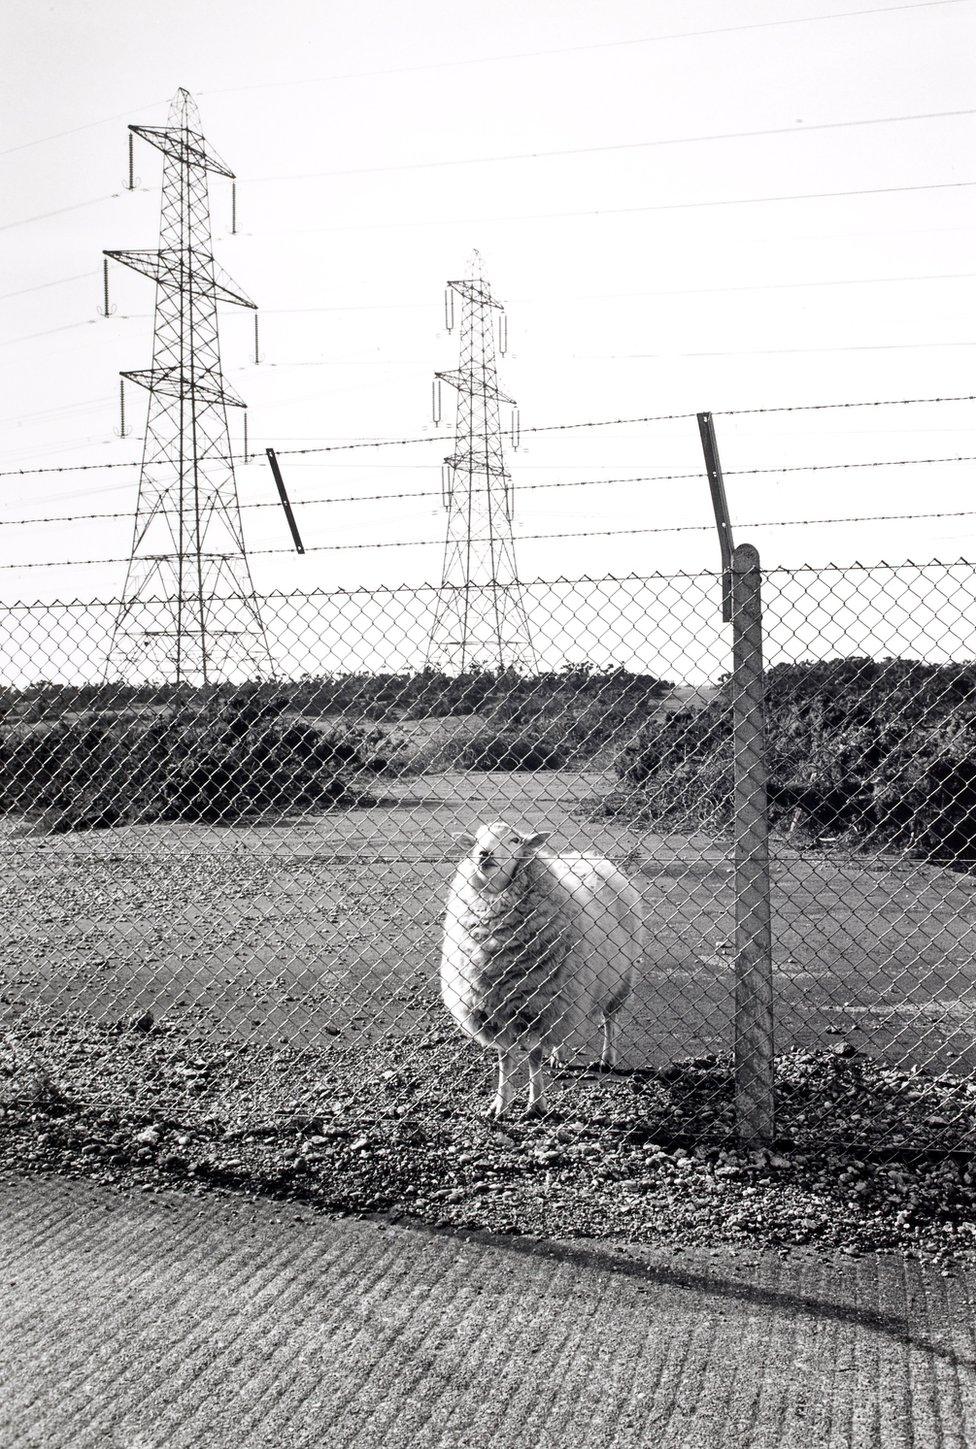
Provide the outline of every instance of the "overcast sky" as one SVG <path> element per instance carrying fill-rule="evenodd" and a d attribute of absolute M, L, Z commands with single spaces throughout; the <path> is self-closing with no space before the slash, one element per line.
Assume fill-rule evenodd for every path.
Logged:
<path fill-rule="evenodd" d="M 0 529 L 2 564 L 123 556 L 128 552 L 146 394 L 129 390 L 130 438 L 118 439 L 117 372 L 150 364 L 152 283 L 117 267 L 111 320 L 99 318 L 101 249 L 156 244 L 162 156 L 137 142 L 138 191 L 125 191 L 127 122 L 162 123 L 178 85 L 196 95 L 206 136 L 238 174 L 239 235 L 231 237 L 229 183 L 211 178 L 215 249 L 220 264 L 261 306 L 263 363 L 251 363 L 250 315 L 227 308 L 222 336 L 226 375 L 249 403 L 251 447 L 279 447 L 309 553 L 288 554 L 288 533 L 277 509 L 244 511 L 258 590 L 436 581 L 441 561 L 440 461 L 450 444 L 290 458 L 286 449 L 345 440 L 430 434 L 430 373 L 456 365 L 457 339 L 443 332 L 443 287 L 478 246 L 488 279 L 508 307 L 510 346 L 499 380 L 520 402 L 523 445 L 509 460 L 518 491 L 518 562 L 524 578 L 714 567 L 717 546 L 711 532 L 537 540 L 530 535 L 709 524 L 708 492 L 703 477 L 532 490 L 529 484 L 700 471 L 695 419 L 532 435 L 534 425 L 714 409 L 734 523 L 769 564 L 972 556 L 976 518 L 798 528 L 754 528 L 756 521 L 973 508 L 973 462 L 794 473 L 800 466 L 976 455 L 974 403 L 722 417 L 723 410 L 976 392 L 973 241 L 976 135 L 972 90 L 976 3 L 890 4 L 836 0 L 604 0 L 599 4 L 363 0 L 357 4 L 176 0 L 151 8 L 108 0 L 47 4 L 5 0 L 0 26 L 4 58 L 0 318 L 0 519 L 118 511 L 120 518 Z M 116 597 L 124 565 L 0 571 L 2 599 Z M 263 461 L 239 470 L 242 503 L 269 502 L 273 483 Z M 10 477 L 8 469 L 129 460 L 132 469 Z M 416 500 L 315 505 L 302 500 L 430 489 Z M 314 551 L 316 545 L 434 540 L 411 548 Z"/>

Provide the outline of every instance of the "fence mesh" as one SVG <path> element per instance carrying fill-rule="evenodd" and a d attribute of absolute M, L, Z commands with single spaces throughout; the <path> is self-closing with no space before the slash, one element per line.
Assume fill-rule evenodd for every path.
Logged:
<path fill-rule="evenodd" d="M 280 1173 L 300 1173 L 343 1143 L 347 1163 L 392 1132 L 407 1141 L 427 1123 L 471 1118 L 493 1104 L 495 1039 L 513 1051 L 517 1111 L 544 1086 L 553 1119 L 611 1123 L 638 1141 L 730 1142 L 736 1132 L 731 1057 L 734 1008 L 730 627 L 722 623 L 720 580 L 713 574 L 521 584 L 538 669 L 530 674 L 472 657 L 462 673 L 424 667 L 439 592 L 434 588 L 272 596 L 259 601 L 277 678 L 192 681 L 107 677 L 116 604 L 11 605 L 2 609 L 3 935 L 0 951 L 0 1041 L 10 1089 L 49 1103 L 81 1097 L 107 1112 L 149 1106 L 163 1122 L 206 1122 L 229 1139 L 305 1125 Z M 976 1145 L 976 1004 L 973 869 L 976 864 L 976 567 L 934 565 L 768 571 L 763 580 L 769 782 L 777 1134 L 798 1145 L 830 1140 L 879 1149 L 970 1150 Z M 452 928 L 471 969 L 440 991 L 439 972 L 446 898 L 462 857 L 467 877 Z M 564 863 L 526 863 L 511 827 Z M 455 837 L 495 821 L 511 828 L 470 846 Z M 498 606 L 489 590 L 472 590 L 466 606 L 485 615 Z M 539 1065 L 534 1048 L 560 1048 L 561 1061 Z M 608 1010 L 617 1053 L 611 1062 L 602 1033 Z M 149 1124 L 144 1151 L 157 1151 L 160 1130 Z"/>

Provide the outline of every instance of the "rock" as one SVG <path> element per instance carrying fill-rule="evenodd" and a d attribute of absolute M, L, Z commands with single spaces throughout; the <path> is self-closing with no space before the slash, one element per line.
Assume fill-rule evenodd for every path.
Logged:
<path fill-rule="evenodd" d="M 157 1127 L 150 1125 L 134 1135 L 133 1140 L 142 1145 L 151 1147 L 157 1145 L 160 1139 L 160 1133 Z"/>
<path fill-rule="evenodd" d="M 132 1019 L 130 1023 L 133 1030 L 143 1033 L 147 1033 L 152 1030 L 155 1020 L 154 1014 L 151 1010 L 147 1010 Z"/>

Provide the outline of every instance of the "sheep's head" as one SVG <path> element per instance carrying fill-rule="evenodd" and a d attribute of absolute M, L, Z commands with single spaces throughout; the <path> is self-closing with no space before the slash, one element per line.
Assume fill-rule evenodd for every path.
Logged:
<path fill-rule="evenodd" d="M 466 834 L 456 837 L 471 846 L 470 857 L 474 870 L 474 879 L 479 888 L 485 888 L 492 892 L 499 892 L 509 888 L 520 867 L 548 837 L 545 833 L 525 834 L 500 821 L 479 827 L 475 835 Z"/>

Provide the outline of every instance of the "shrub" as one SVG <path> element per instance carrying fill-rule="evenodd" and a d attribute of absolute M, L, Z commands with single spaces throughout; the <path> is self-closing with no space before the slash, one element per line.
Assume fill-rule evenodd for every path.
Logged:
<path fill-rule="evenodd" d="M 283 811 L 334 804 L 350 798 L 356 777 L 384 766 L 377 733 L 346 729 L 326 731 L 306 722 L 293 723 L 274 717 L 273 706 L 233 698 L 211 706 L 143 719 L 133 714 L 64 720 L 42 729 L 10 731 L 0 744 L 0 809 L 40 818 L 53 830 L 116 825 L 132 821 L 189 820 L 225 823 L 268 810 Z"/>
<path fill-rule="evenodd" d="M 566 751 L 559 741 L 505 730 L 496 731 L 486 730 L 469 739 L 458 755 L 459 768 L 472 770 L 529 771 L 560 768 L 566 761 Z"/>
<path fill-rule="evenodd" d="M 955 858 L 976 855 L 976 665 L 936 666 L 903 660 L 852 659 L 774 667 L 765 677 L 770 820 L 820 836 L 830 833 L 881 843 L 912 845 L 928 853 Z M 616 768 L 633 793 L 635 807 L 646 818 L 722 822 L 730 819 L 732 782 L 731 716 L 728 680 L 715 700 L 700 711 L 682 711 L 648 726 L 621 752 Z"/>
<path fill-rule="evenodd" d="M 617 745 L 635 735 L 659 710 L 660 702 L 672 690 L 672 684 L 649 675 L 636 675 L 622 669 L 601 671 L 588 664 L 578 664 L 558 672 L 526 678 L 517 687 L 497 699 L 490 719 L 498 729 L 551 741 L 563 759 L 589 759 L 609 744 Z"/>

